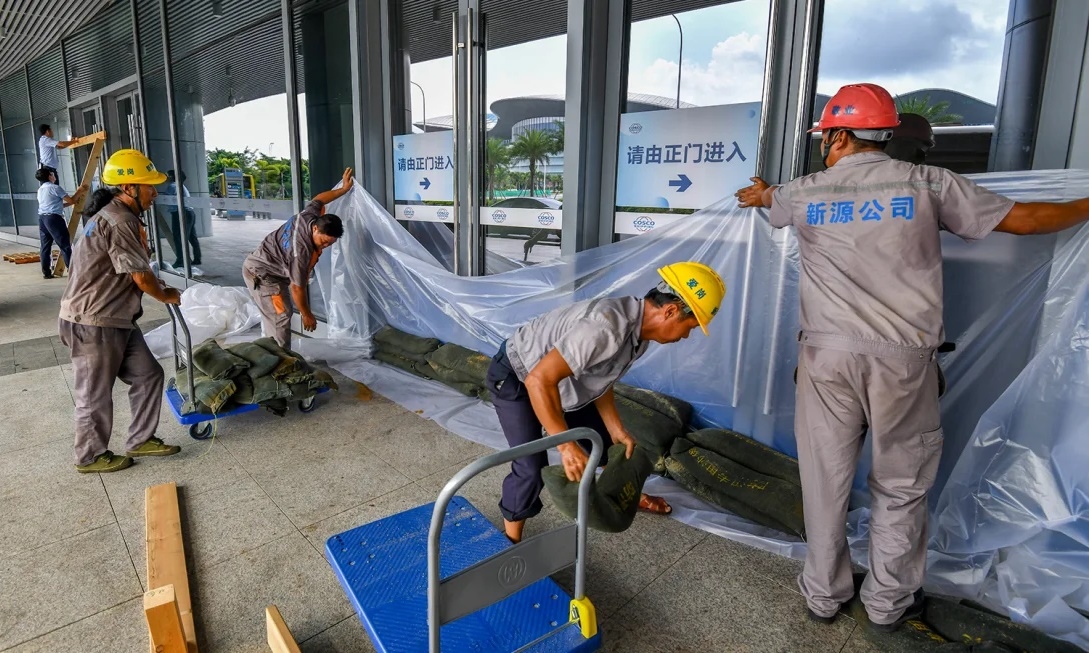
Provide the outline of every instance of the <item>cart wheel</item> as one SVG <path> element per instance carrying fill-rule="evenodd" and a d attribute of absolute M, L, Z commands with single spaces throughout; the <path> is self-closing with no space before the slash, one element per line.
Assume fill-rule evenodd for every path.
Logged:
<path fill-rule="evenodd" d="M 210 437 L 212 430 L 212 422 L 202 422 L 200 423 L 192 424 L 189 428 L 189 434 L 193 439 L 200 440 L 204 440 Z"/>
<path fill-rule="evenodd" d="M 308 413 L 313 411 L 316 407 L 316 395 L 308 398 L 298 401 L 298 407 L 301 413 Z"/>

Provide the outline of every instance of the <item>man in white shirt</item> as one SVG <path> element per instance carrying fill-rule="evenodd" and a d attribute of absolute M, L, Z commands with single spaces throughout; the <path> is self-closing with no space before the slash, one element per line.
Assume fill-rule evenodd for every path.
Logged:
<path fill-rule="evenodd" d="M 38 144 L 40 166 L 51 168 L 55 173 L 58 169 L 59 165 L 57 149 L 64 149 L 72 146 L 78 143 L 78 140 L 58 141 L 54 139 L 52 130 L 50 125 L 46 124 L 39 125 L 40 138 Z"/>

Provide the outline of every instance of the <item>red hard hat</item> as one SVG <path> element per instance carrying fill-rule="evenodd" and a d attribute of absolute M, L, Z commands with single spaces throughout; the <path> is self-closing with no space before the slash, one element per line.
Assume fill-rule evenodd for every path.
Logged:
<path fill-rule="evenodd" d="M 824 109 L 818 126 L 810 130 L 810 133 L 836 128 L 864 130 L 875 130 L 892 129 L 900 123 L 894 100 L 884 88 L 875 84 L 864 83 L 844 86 L 829 100 Z"/>

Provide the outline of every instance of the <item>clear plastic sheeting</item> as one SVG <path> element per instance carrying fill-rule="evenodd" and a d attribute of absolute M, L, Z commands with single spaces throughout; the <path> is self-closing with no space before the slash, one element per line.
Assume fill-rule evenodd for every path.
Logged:
<path fill-rule="evenodd" d="M 1073 435 L 1087 422 L 1083 394 L 1089 370 L 1055 353 L 1056 341 L 1079 353 L 1089 341 L 1067 314 L 1085 294 L 1070 285 L 1088 276 L 1079 236 L 1016 237 L 997 233 L 973 244 L 942 233 L 947 336 L 958 348 L 941 359 L 950 387 L 941 404 L 946 443 L 932 501 L 940 527 L 931 548 L 935 566 L 928 582 L 954 594 L 976 598 L 1053 633 L 1076 633 L 1086 622 L 1072 608 L 1084 608 L 1089 596 L 1081 580 L 1089 574 L 1088 530 L 1081 518 L 1082 490 L 1089 473 Z M 383 324 L 491 354 L 517 327 L 552 309 L 591 297 L 641 295 L 657 283 L 656 267 L 691 259 L 713 266 L 727 282 L 728 294 L 707 338 L 698 332 L 679 344 L 652 346 L 623 381 L 682 398 L 693 404 L 695 425 L 731 428 L 795 457 L 793 371 L 797 360 L 798 252 L 793 230 L 772 230 L 761 211 L 738 209 L 732 196 L 675 224 L 635 238 L 537 265 L 480 278 L 459 277 L 358 187 L 332 207 L 345 221 L 345 235 L 332 253 L 328 283 L 322 283 L 331 337 L 364 341 Z M 663 479 L 650 486 L 678 503 L 674 516 L 700 528 L 792 557 L 802 557 L 803 545 L 688 497 Z M 1089 196 L 1089 173 L 1081 171 L 1035 171 L 974 176 L 976 182 L 1019 201 L 1055 201 Z M 382 393 L 401 403 L 412 403 L 451 430 L 474 440 L 483 431 L 499 432 L 474 399 L 432 398 L 401 375 Z M 853 559 L 864 565 L 867 551 L 869 446 L 860 462 L 849 529 Z M 346 363 L 337 367 L 350 375 L 393 373 L 373 363 Z"/>
<path fill-rule="evenodd" d="M 194 347 L 208 338 L 220 338 L 242 334 L 261 322 L 261 316 L 247 289 L 242 287 L 226 287 L 207 284 L 197 284 L 186 289 L 182 294 L 181 312 L 188 326 Z M 173 354 L 171 341 L 171 326 L 168 322 L 147 333 L 145 338 L 154 356 L 159 359 Z"/>

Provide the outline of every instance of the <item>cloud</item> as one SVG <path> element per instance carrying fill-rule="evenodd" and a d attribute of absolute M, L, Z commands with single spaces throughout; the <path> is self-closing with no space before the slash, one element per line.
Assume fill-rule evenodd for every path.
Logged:
<path fill-rule="evenodd" d="M 691 63 L 686 56 L 683 66 L 681 80 L 681 101 L 704 106 L 761 100 L 765 55 L 765 35 L 743 32 L 732 36 L 714 46 L 707 64 Z M 629 71 L 629 90 L 633 93 L 648 93 L 671 98 L 676 96 L 677 62 L 659 58 L 642 71 Z"/>

